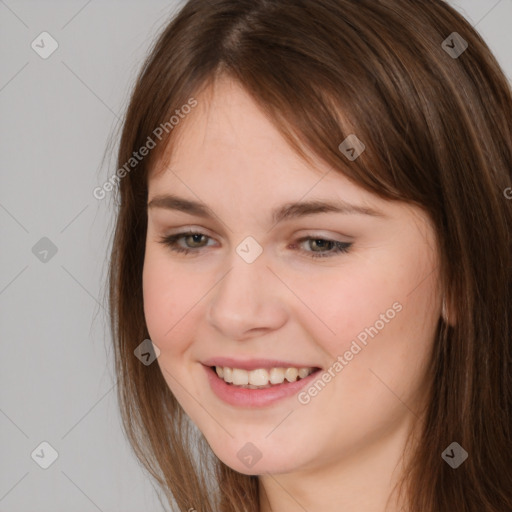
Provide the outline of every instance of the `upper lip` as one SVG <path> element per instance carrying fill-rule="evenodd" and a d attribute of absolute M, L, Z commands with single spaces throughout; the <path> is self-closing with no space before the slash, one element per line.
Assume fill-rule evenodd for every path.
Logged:
<path fill-rule="evenodd" d="M 320 368 L 317 366 L 313 365 L 273 359 L 259 359 L 241 360 L 225 357 L 214 357 L 201 362 L 206 366 L 212 367 L 213 366 L 234 368 L 247 370 L 248 371 L 257 369 L 274 368 Z"/>

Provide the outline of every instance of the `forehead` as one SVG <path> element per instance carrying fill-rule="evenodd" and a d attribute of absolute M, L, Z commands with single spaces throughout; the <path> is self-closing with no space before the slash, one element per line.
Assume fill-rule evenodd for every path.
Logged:
<path fill-rule="evenodd" d="M 207 205 L 215 211 L 224 210 L 229 204 L 238 212 L 245 211 L 257 216 L 262 210 L 277 212 L 278 207 L 295 202 L 314 201 L 336 203 L 343 202 L 383 213 L 385 217 L 398 215 L 406 209 L 406 204 L 387 201 L 369 192 L 304 148 L 312 162 L 306 162 L 289 144 L 265 113 L 246 91 L 235 81 L 223 77 L 196 96 L 198 104 L 179 124 L 163 157 L 157 161 L 148 178 L 149 199 L 169 194 Z"/>
<path fill-rule="evenodd" d="M 180 185 L 178 176 L 193 183 L 213 187 L 249 188 L 255 192 L 262 187 L 269 191 L 284 187 L 293 192 L 305 194 L 311 187 L 328 189 L 343 184 L 355 193 L 360 188 L 303 147 L 314 164 L 307 163 L 286 141 L 277 128 L 247 92 L 236 81 L 223 77 L 196 96 L 198 104 L 181 122 L 172 134 L 172 138 L 163 157 L 156 161 L 149 175 L 148 184 L 151 191 L 166 186 Z"/>
<path fill-rule="evenodd" d="M 252 98 L 237 82 L 228 78 L 220 78 L 196 96 L 197 105 L 180 123 L 173 131 L 166 151 L 165 158 L 155 166 L 157 173 L 168 166 L 189 169 L 197 164 L 203 169 L 210 168 L 226 167 L 226 162 L 241 166 L 248 163 L 269 162 L 268 150 L 272 151 L 271 157 L 285 159 L 292 165 L 302 165 L 302 159 L 288 145 L 278 130 Z"/>
<path fill-rule="evenodd" d="M 299 212 L 335 211 L 323 208 L 322 202 L 341 206 L 345 213 L 357 213 L 361 215 L 350 215 L 351 222 L 360 223 L 372 218 L 378 222 L 393 219 L 401 224 L 410 222 L 429 223 L 428 215 L 417 208 L 402 202 L 388 201 L 366 190 L 303 147 L 311 162 L 304 160 L 281 134 L 277 128 L 247 92 L 235 82 L 226 79 L 218 82 L 195 97 L 199 104 L 180 122 L 162 159 L 157 160 L 148 180 L 148 203 L 159 197 L 172 196 L 160 202 L 160 208 L 151 208 L 152 212 L 178 210 L 196 214 L 200 203 L 208 213 L 205 218 L 219 217 L 237 223 L 260 223 L 263 217 L 271 223 L 294 216 Z"/>

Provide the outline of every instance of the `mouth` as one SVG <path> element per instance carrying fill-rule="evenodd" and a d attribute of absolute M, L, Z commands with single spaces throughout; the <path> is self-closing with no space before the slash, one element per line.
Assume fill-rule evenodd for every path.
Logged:
<path fill-rule="evenodd" d="M 223 381 L 229 386 L 236 388 L 256 390 L 261 390 L 278 387 L 299 381 L 308 377 L 321 369 L 317 367 L 283 367 L 257 368 L 249 370 L 227 366 L 210 366 L 209 368 L 217 375 L 218 379 Z"/>
<path fill-rule="evenodd" d="M 248 409 L 260 408 L 273 406 L 282 400 L 291 399 L 305 387 L 311 384 L 323 370 L 317 366 L 308 366 L 302 362 L 273 359 L 237 359 L 229 357 L 215 357 L 202 362 L 206 377 L 212 391 L 220 400 L 231 406 Z"/>

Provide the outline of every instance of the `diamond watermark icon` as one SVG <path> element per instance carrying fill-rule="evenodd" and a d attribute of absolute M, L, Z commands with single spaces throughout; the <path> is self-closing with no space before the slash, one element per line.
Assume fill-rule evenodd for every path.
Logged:
<path fill-rule="evenodd" d="M 237 456 L 240 461 L 249 468 L 251 468 L 262 458 L 262 454 L 258 448 L 251 442 L 247 442 L 237 453 Z"/>
<path fill-rule="evenodd" d="M 257 241 L 252 237 L 250 236 L 246 238 L 237 246 L 236 251 L 243 260 L 248 264 L 252 263 L 260 256 L 263 251 L 263 249 Z"/>
<path fill-rule="evenodd" d="M 442 43 L 442 47 L 453 59 L 457 59 L 461 54 L 465 52 L 468 47 L 468 44 L 466 40 L 456 32 L 452 32 Z"/>
<path fill-rule="evenodd" d="M 32 252 L 41 262 L 46 263 L 56 254 L 58 250 L 56 245 L 47 237 L 42 237 L 32 248 Z"/>
<path fill-rule="evenodd" d="M 31 458 L 43 469 L 49 468 L 57 459 L 59 455 L 57 451 L 47 442 L 43 441 L 35 448 L 31 454 Z"/>
<path fill-rule="evenodd" d="M 339 151 L 348 159 L 351 161 L 355 160 L 365 151 L 366 147 L 363 143 L 355 134 L 350 134 L 338 147 Z"/>
<path fill-rule="evenodd" d="M 43 31 L 31 42 L 31 47 L 42 59 L 46 59 L 50 57 L 57 49 L 59 45 L 57 41 L 47 32 Z"/>
<path fill-rule="evenodd" d="M 145 339 L 134 351 L 135 356 L 145 365 L 148 366 L 154 362 L 160 355 L 160 351 L 158 347 L 152 343 L 151 339 Z"/>
<path fill-rule="evenodd" d="M 458 468 L 468 457 L 468 453 L 456 442 L 452 442 L 445 450 L 441 455 L 444 460 L 454 469 Z"/>

